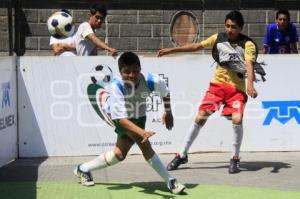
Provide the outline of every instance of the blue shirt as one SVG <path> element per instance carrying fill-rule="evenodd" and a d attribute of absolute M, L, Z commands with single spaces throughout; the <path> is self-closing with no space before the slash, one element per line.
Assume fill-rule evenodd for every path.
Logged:
<path fill-rule="evenodd" d="M 293 23 L 289 23 L 286 31 L 280 31 L 276 23 L 272 24 L 268 25 L 266 34 L 264 37 L 264 45 L 270 46 L 269 47 L 268 54 L 278 54 L 291 53 L 291 51 L 290 44 L 293 43 L 298 42 L 298 36 L 297 32 L 296 27 Z"/>

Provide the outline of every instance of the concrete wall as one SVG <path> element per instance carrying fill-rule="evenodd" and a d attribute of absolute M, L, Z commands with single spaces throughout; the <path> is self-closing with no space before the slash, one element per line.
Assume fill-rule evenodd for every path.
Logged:
<path fill-rule="evenodd" d="M 9 48 L 8 35 L 9 35 L 8 32 L 8 10 L 5 8 L 1 8 L 0 6 L 0 56 L 3 55 L 8 55 Z"/>
<path fill-rule="evenodd" d="M 173 46 L 170 36 L 170 26 L 172 18 L 178 11 L 189 11 L 196 17 L 199 29 L 199 36 L 198 41 L 206 37 L 215 32 L 223 30 L 224 18 L 228 11 L 235 9 L 241 10 L 245 19 L 244 33 L 250 35 L 257 43 L 262 50 L 262 38 L 265 32 L 265 28 L 267 24 L 274 21 L 275 10 L 278 8 L 285 8 L 290 10 L 292 20 L 299 28 L 300 1 L 292 0 L 266 0 L 262 1 L 256 0 L 196 0 L 141 0 L 137 1 L 129 0 L 103 0 L 102 3 L 106 4 L 108 11 L 108 15 L 106 23 L 101 30 L 97 33 L 99 37 L 108 42 L 110 46 L 114 47 L 122 51 L 129 50 L 141 53 L 155 53 L 159 48 Z M 73 0 L 67 1 L 53 0 L 49 1 L 31 0 L 24 0 L 20 2 L 21 8 L 19 13 L 20 31 L 19 39 L 14 42 L 20 43 L 14 47 L 19 49 L 19 55 L 52 55 L 49 45 L 49 36 L 46 25 L 46 21 L 50 14 L 56 10 L 63 8 L 70 10 L 74 18 L 76 25 L 87 20 L 88 9 L 91 1 L 83 0 Z M 8 49 L 7 10 L 4 3 L 0 9 L 0 55 L 7 53 Z M 99 51 L 101 55 L 106 52 Z"/>

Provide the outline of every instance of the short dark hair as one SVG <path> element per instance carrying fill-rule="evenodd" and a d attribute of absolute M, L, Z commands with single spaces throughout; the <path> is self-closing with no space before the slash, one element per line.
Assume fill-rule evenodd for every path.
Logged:
<path fill-rule="evenodd" d="M 71 15 L 70 11 L 66 9 L 61 9 L 61 12 L 67 13 L 67 14 Z"/>
<path fill-rule="evenodd" d="M 140 61 L 138 56 L 135 53 L 131 52 L 125 52 L 119 57 L 118 61 L 119 71 L 123 70 L 122 69 L 122 68 L 127 67 L 136 67 L 137 69 L 141 69 Z"/>
<path fill-rule="evenodd" d="M 290 14 L 288 10 L 283 9 L 279 9 L 276 13 L 276 19 L 278 19 L 279 15 L 282 14 L 286 16 L 288 21 L 290 21 Z"/>
<path fill-rule="evenodd" d="M 107 9 L 105 5 L 99 4 L 93 4 L 90 8 L 90 12 L 93 16 L 94 15 L 98 12 L 103 14 L 105 18 L 107 14 Z"/>
<path fill-rule="evenodd" d="M 235 22 L 236 22 L 237 25 L 242 28 L 244 24 L 244 20 L 242 15 L 241 12 L 240 12 L 236 10 L 232 11 L 226 15 L 225 20 L 225 24 L 228 19 L 229 19 Z"/>

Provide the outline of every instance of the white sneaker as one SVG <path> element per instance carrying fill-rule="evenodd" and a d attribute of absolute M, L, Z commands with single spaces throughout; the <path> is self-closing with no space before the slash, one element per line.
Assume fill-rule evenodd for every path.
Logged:
<path fill-rule="evenodd" d="M 176 181 L 178 180 L 174 179 L 171 179 L 170 181 L 169 179 L 168 185 L 167 183 L 168 189 L 169 189 L 171 193 L 180 195 L 180 193 L 181 195 L 186 187 L 182 184 Z"/>
<path fill-rule="evenodd" d="M 84 172 L 80 169 L 80 165 L 78 165 L 73 171 L 73 172 L 77 177 L 81 179 L 81 184 L 85 186 L 93 186 L 95 184 L 93 180 L 93 178 L 91 172 Z"/>

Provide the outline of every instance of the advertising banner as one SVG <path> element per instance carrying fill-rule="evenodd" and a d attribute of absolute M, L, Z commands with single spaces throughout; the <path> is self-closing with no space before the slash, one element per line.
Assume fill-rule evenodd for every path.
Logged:
<path fill-rule="evenodd" d="M 17 155 L 17 103 L 16 98 L 17 100 L 16 94 L 17 90 L 16 89 L 16 61 L 14 57 L 0 57 L 0 167 L 11 161 L 15 159 Z"/>
<path fill-rule="evenodd" d="M 109 91 L 102 89 L 97 78 L 104 73 L 98 65 L 107 65 L 112 69 L 114 76 L 118 74 L 117 59 L 107 56 L 98 56 L 94 57 L 20 57 L 19 82 L 19 122 L 20 157 L 52 156 L 97 155 L 104 151 L 112 149 L 117 139 L 108 117 L 103 113 L 103 104 L 109 95 Z M 241 150 L 248 151 L 274 151 L 299 150 L 300 131 L 299 100 L 300 96 L 298 92 L 300 88 L 299 84 L 295 84 L 297 77 L 297 56 L 292 55 L 282 56 L 260 56 L 259 61 L 266 61 L 267 82 L 255 84 L 259 96 L 255 99 L 249 99 L 245 110 L 244 129 L 244 138 Z M 187 131 L 193 122 L 202 99 L 214 75 L 216 65 L 210 55 L 182 55 L 183 56 L 157 58 L 153 57 L 140 57 L 143 71 L 150 72 L 158 75 L 165 80 L 171 91 L 172 105 L 174 119 L 174 128 L 169 132 L 162 124 L 163 102 L 159 96 L 154 93 L 147 98 L 147 120 L 146 129 L 157 132 L 150 140 L 157 153 L 172 153 L 177 152 Z M 230 151 L 232 142 L 232 125 L 230 121 L 221 116 L 221 110 L 211 116 L 191 147 L 190 152 L 207 151 Z M 130 153 L 140 153 L 138 147 L 134 146 Z"/>

